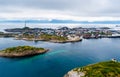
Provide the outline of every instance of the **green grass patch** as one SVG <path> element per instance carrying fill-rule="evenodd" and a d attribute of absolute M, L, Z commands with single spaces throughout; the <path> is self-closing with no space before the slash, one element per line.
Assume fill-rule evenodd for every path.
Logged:
<path fill-rule="evenodd" d="M 95 64 L 90 65 L 83 67 L 73 69 L 74 71 L 81 72 L 85 72 L 85 77 L 120 77 L 120 63 L 118 62 L 108 61 L 106 62 L 102 62 Z"/>

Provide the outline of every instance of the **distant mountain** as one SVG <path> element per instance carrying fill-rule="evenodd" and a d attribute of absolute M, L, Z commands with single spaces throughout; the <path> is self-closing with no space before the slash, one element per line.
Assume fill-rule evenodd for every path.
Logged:
<path fill-rule="evenodd" d="M 120 21 L 93 21 L 95 22 L 82 21 L 68 20 L 60 20 L 56 19 L 48 20 L 44 20 L 30 19 L 25 20 L 23 19 L 24 20 L 20 19 L 16 19 L 14 20 L 0 20 L 0 23 L 24 23 L 26 21 L 28 23 L 64 23 L 68 24 L 66 23 L 80 24 L 120 24 Z"/>

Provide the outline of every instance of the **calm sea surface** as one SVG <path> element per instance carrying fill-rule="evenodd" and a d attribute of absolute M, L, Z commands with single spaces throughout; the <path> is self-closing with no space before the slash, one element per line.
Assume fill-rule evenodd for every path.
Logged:
<path fill-rule="evenodd" d="M 83 40 L 82 42 L 70 43 L 61 44 L 57 43 L 43 42 L 42 41 L 36 42 L 31 41 L 15 40 L 12 38 L 0 38 L 0 49 L 2 49 L 15 46 L 24 45 L 29 45 L 31 46 L 48 48 L 51 50 L 45 54 L 32 57 L 26 58 L 13 58 L 15 59 L 4 58 L 0 57 L 0 77 L 63 77 L 64 74 L 68 71 L 76 67 L 79 67 L 84 66 L 89 64 L 98 62 L 103 61 L 110 60 L 113 58 L 120 60 L 120 39 L 111 39 L 107 38 L 99 39 L 93 39 Z"/>

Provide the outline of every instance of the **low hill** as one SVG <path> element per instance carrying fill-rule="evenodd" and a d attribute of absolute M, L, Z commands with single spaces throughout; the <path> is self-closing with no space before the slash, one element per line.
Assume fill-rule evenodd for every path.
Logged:
<path fill-rule="evenodd" d="M 102 62 L 94 64 L 89 65 L 87 66 L 76 68 L 68 72 L 64 77 L 120 77 L 120 63 L 118 62 L 110 61 L 106 61 L 108 62 Z"/>
<path fill-rule="evenodd" d="M 20 57 L 31 56 L 44 53 L 48 51 L 48 49 L 40 48 L 29 46 L 16 46 L 18 47 L 14 47 L 3 49 L 5 50 L 0 50 L 0 56 L 5 57 Z"/>

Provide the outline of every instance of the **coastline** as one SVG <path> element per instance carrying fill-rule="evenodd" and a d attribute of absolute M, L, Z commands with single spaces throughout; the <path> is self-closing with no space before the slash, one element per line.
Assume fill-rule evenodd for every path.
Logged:
<path fill-rule="evenodd" d="M 27 57 L 36 55 L 43 54 L 49 51 L 49 49 L 43 49 L 45 50 L 33 51 L 35 52 L 31 51 L 20 53 L 5 53 L 1 51 L 0 53 L 0 57 L 4 57 L 13 58 L 23 57 Z"/>
<path fill-rule="evenodd" d="M 113 60 L 111 61 L 101 62 L 93 64 L 90 64 L 86 66 L 80 67 L 75 68 L 70 71 L 66 74 L 65 73 L 64 77 L 99 77 L 97 76 L 102 77 L 119 77 L 120 75 L 119 71 L 120 71 L 119 67 L 120 69 L 120 62 L 116 61 L 118 60 Z"/>
<path fill-rule="evenodd" d="M 47 40 L 41 39 L 37 39 L 31 38 L 33 39 L 23 38 L 15 38 L 15 40 L 20 40 L 33 41 L 44 41 L 56 43 L 66 43 L 73 42 L 77 42 L 82 41 L 82 39 L 70 40 L 61 41 L 59 40 Z"/>

